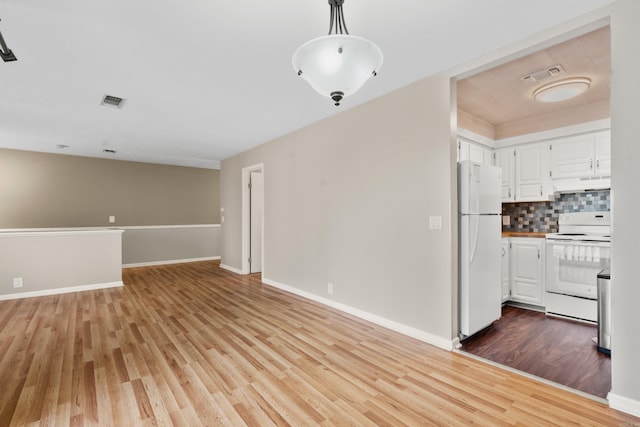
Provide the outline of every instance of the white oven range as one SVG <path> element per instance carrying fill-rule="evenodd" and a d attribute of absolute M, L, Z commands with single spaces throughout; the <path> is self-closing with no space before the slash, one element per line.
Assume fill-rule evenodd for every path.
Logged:
<path fill-rule="evenodd" d="M 611 224 L 609 212 L 597 211 L 593 212 L 579 212 L 560 214 L 558 233 L 546 235 L 546 286 L 545 305 L 547 314 L 558 315 L 597 323 L 597 276 L 600 271 L 610 266 L 610 242 Z"/>

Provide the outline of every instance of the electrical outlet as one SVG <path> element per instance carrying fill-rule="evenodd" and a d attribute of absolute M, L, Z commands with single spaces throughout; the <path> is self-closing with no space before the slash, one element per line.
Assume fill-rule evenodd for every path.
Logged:
<path fill-rule="evenodd" d="M 511 224 L 510 217 L 509 215 L 504 215 L 502 218 L 502 224 L 505 226 L 509 226 Z"/>
<path fill-rule="evenodd" d="M 13 287 L 16 288 L 21 288 L 23 285 L 23 278 L 21 277 L 17 277 L 13 279 Z"/>
<path fill-rule="evenodd" d="M 333 283 L 328 283 L 327 286 L 327 290 L 328 294 L 333 294 L 334 290 L 334 286 Z"/>
<path fill-rule="evenodd" d="M 109 223 L 115 223 L 116 221 L 116 220 L 115 216 L 109 216 L 108 221 L 109 219 Z"/>

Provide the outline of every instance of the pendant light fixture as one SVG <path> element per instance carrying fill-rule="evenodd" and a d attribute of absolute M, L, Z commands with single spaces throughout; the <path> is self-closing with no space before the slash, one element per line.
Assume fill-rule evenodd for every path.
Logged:
<path fill-rule="evenodd" d="M 1 32 L 0 33 L 0 56 L 4 62 L 16 61 L 17 59 L 13 52 L 7 46 Z"/>
<path fill-rule="evenodd" d="M 295 51 L 292 61 L 294 69 L 300 77 L 304 79 L 319 93 L 332 99 L 337 107 L 342 99 L 357 91 L 369 78 L 376 75 L 382 64 L 383 58 L 381 50 L 373 43 L 361 37 L 350 35 L 345 24 L 342 6 L 345 0 L 328 0 L 330 7 L 330 26 L 328 35 L 313 39 L 303 44 Z"/>

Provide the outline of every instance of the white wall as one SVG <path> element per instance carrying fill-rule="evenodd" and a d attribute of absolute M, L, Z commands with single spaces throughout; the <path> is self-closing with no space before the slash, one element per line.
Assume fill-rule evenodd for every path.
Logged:
<path fill-rule="evenodd" d="M 639 225 L 640 195 L 638 184 L 640 180 L 640 117 L 638 113 L 640 98 L 640 55 L 637 50 L 640 37 L 640 0 L 617 0 L 612 18 L 612 169 L 612 195 L 613 217 L 612 251 L 612 391 L 610 398 L 612 406 L 640 415 L 640 280 L 637 267 L 640 259 L 640 229 Z"/>
<path fill-rule="evenodd" d="M 441 76 L 427 79 L 222 162 L 221 175 L 221 206 L 225 211 L 225 221 L 222 227 L 222 264 L 241 269 L 241 168 L 264 162 L 264 257 L 263 278 L 370 313 L 448 341 L 453 338 L 452 320 L 452 271 L 451 176 L 455 161 L 450 122 L 450 78 Z M 443 217 L 443 230 L 428 230 L 428 220 L 431 215 Z M 327 294 L 327 282 L 334 283 L 334 295 Z"/>

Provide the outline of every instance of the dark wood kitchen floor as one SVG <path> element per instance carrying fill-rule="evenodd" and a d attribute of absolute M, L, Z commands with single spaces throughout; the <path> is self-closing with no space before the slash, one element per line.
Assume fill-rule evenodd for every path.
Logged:
<path fill-rule="evenodd" d="M 605 398 L 611 387 L 611 358 L 597 351 L 597 345 L 593 343 L 592 338 L 597 336 L 597 326 L 548 316 L 543 313 L 505 305 L 502 312 L 502 318 L 485 330 L 464 341 L 461 350 L 475 355 L 596 396 Z"/>

